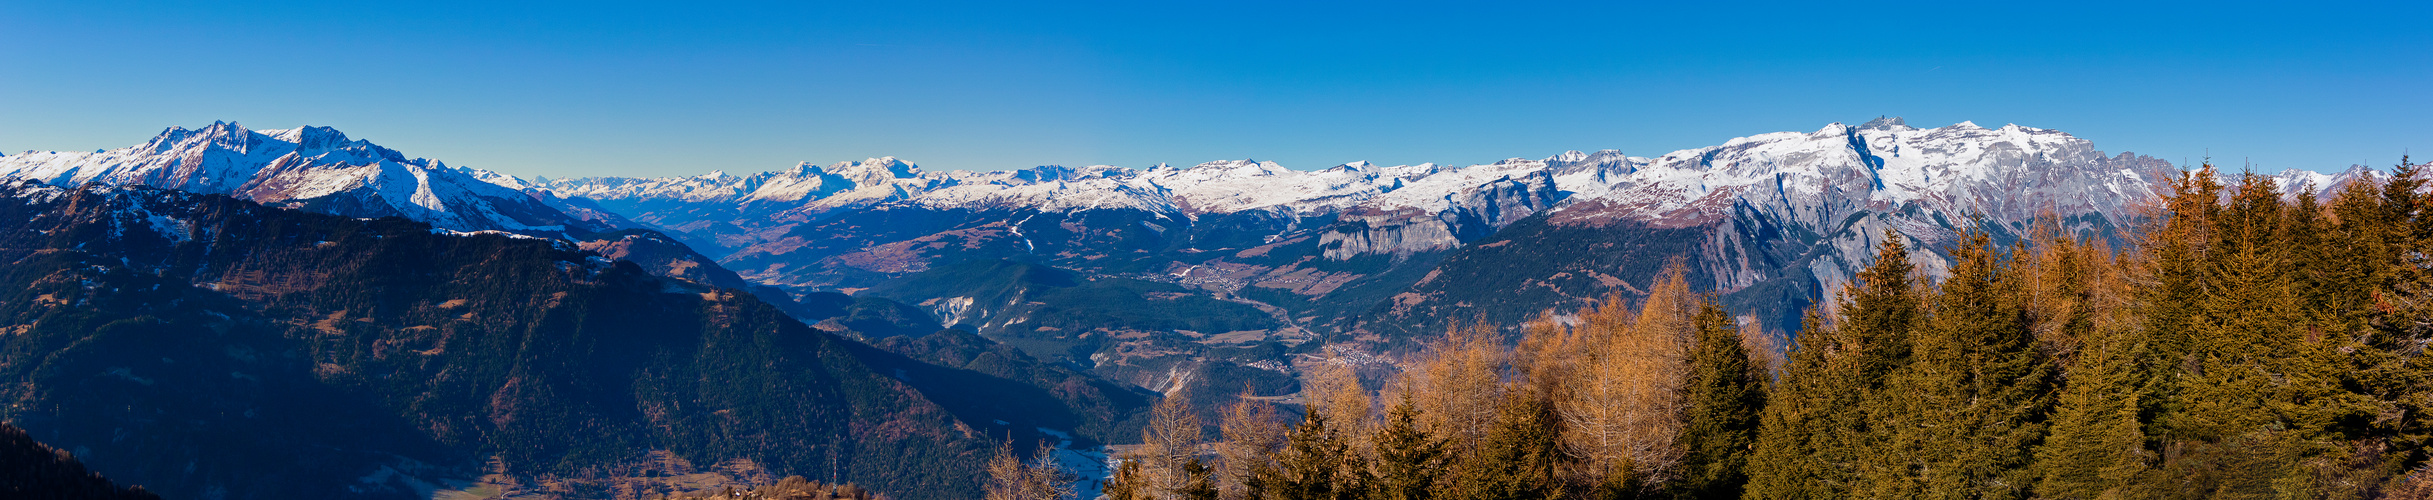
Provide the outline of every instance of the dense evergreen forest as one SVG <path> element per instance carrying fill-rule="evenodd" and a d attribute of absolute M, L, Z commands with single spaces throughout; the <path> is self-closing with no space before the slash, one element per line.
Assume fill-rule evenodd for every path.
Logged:
<path fill-rule="evenodd" d="M 20 499 L 70 500 L 160 500 L 157 496 L 139 486 L 121 487 L 89 470 L 69 452 L 39 443 L 23 430 L 7 423 L 0 423 L 0 498 Z"/>
<path fill-rule="evenodd" d="M 1455 329 L 1406 362 L 1401 376 L 1370 389 L 1346 372 L 1321 377 L 1304 392 L 1307 410 L 1297 418 L 1262 400 L 1242 397 L 1207 434 L 1180 394 L 1166 400 L 1106 487 L 1111 499 L 1926 498 L 2427 498 L 2433 494 L 2426 411 L 2433 408 L 2433 363 L 2423 353 L 2433 330 L 2433 218 L 2420 166 L 2403 161 L 2389 182 L 2357 182 L 2328 197 L 2287 196 L 2267 178 L 2246 174 L 2227 186 L 2210 166 L 2183 175 L 2123 246 L 2046 229 L 2030 241 L 2001 245 L 1977 231 L 1949 250 L 1952 272 L 1937 283 L 1917 272 L 1903 236 L 1887 233 L 1875 264 L 1808 318 L 1794 345 L 1778 347 L 1690 288 L 1676 267 L 1635 308 L 1617 296 L 1567 322 L 1535 322 L 1516 343 L 1488 324 Z M 1000 452 L 988 490 L 992 500 L 1064 497 L 1054 471 Z"/>

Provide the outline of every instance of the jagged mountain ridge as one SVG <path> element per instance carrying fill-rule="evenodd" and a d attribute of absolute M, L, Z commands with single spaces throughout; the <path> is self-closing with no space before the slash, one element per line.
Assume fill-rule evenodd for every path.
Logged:
<path fill-rule="evenodd" d="M 1190 221 L 1204 215 L 1261 211 L 1292 219 L 1363 209 L 1381 214 L 1411 211 L 1443 219 L 1434 233 L 1483 233 L 1541 208 L 1546 200 L 1523 200 L 1516 206 L 1500 206 L 1477 196 L 1514 185 L 1526 190 L 1549 187 L 1548 180 L 1521 172 L 1518 179 L 1492 168 L 1445 169 L 1430 165 L 1382 167 L 1353 163 L 1315 172 L 1288 170 L 1272 162 L 1222 161 L 1181 168 L 1162 165 L 1144 170 L 1105 166 L 1074 168 L 1051 166 L 996 172 L 926 172 L 891 156 L 822 167 L 806 163 L 788 170 L 743 176 L 714 172 L 703 176 L 660 178 L 560 178 L 538 183 L 559 197 L 588 199 L 642 221 L 697 235 L 725 247 L 744 248 L 778 238 L 793 225 L 830 218 L 844 212 L 890 204 L 932 210 L 1075 212 L 1097 210 L 1130 210 Z M 1413 242 L 1417 248 L 1438 249 L 1455 243 L 1447 237 Z"/>
<path fill-rule="evenodd" d="M 1805 132 L 1764 134 L 1655 157 L 1635 157 L 1609 150 L 1468 166 L 1348 164 L 1311 172 L 1248 160 L 1146 168 L 1048 166 L 999 172 L 929 171 L 891 157 L 744 175 L 719 172 L 694 177 L 522 179 L 474 169 L 436 168 L 517 193 L 566 219 L 613 227 L 654 226 L 758 284 L 784 287 L 795 293 L 858 290 L 958 262 L 996 258 L 1042 264 L 1089 274 L 1178 284 L 1212 298 L 1262 305 L 1286 336 L 1406 336 L 1491 304 L 1561 312 L 1611 290 L 1634 295 L 1647 261 L 1686 256 L 1702 286 L 1734 293 L 1742 305 L 1803 303 L 1847 281 L 1885 229 L 1896 229 L 1927 257 L 1972 220 L 2015 237 L 2029 218 L 2050 211 L 2081 232 L 2106 233 L 2176 171 L 2168 162 L 2131 154 L 2103 155 L 2087 141 L 2056 131 L 2017 126 L 1988 129 L 1967 123 L 1919 130 L 1894 118 Z M 202 148 L 203 154 L 247 160 L 174 162 L 171 155 L 46 153 L 0 158 L 10 173 L 64 184 L 85 180 L 166 184 L 218 190 L 235 169 L 178 171 L 175 166 L 257 164 L 284 145 Z M 309 127 L 259 135 L 302 151 L 337 142 L 368 151 L 378 147 Z M 968 295 L 898 298 L 928 305 L 939 318 L 984 316 L 1018 304 L 951 306 Z M 121 151 L 195 151 L 157 146 L 242 134 L 172 131 L 150 145 Z M 2312 181 L 2326 189 L 2362 173 L 2281 173 L 2287 187 Z M 1559 241 L 1639 250 L 1549 249 L 1542 256 L 1513 250 Z M 994 316 L 983 333 L 1024 319 Z M 1773 327 L 1790 331 L 1780 315 L 1759 315 Z M 1516 223 L 1532 234 L 1506 234 Z M 1941 259 L 1923 259 L 1930 273 Z"/>
<path fill-rule="evenodd" d="M 1866 250 L 1890 228 L 1912 242 L 1929 274 L 1940 274 L 1939 246 L 1973 223 L 2015 239 L 2032 219 L 2047 213 L 2081 236 L 2108 235 L 2178 172 L 2169 162 L 2128 153 L 2106 154 L 2063 132 L 2012 125 L 1990 129 L 1967 123 L 1922 130 L 1890 117 L 1855 126 L 1834 123 L 1817 131 L 1764 134 L 1654 157 L 1634 157 L 1610 150 L 1467 166 L 1352 164 L 1300 172 L 1270 162 L 1222 161 L 1181 168 L 1045 167 L 999 172 L 927 172 L 891 157 L 744 176 L 556 179 L 535 183 L 559 197 L 590 200 L 688 239 L 734 249 L 720 262 L 756 282 L 803 291 L 879 288 L 891 298 L 930 307 L 942 319 L 1146 387 L 1175 387 L 1189 376 L 1177 361 L 1141 358 L 1141 352 L 1195 358 L 1250 342 L 1279 341 L 1299 352 L 1380 350 L 1480 314 L 1509 325 L 1544 311 L 1562 314 L 1610 291 L 1634 295 L 1669 258 L 1684 258 L 1700 287 L 1721 291 L 1748 316 L 1778 331 L 1796 330 L 1796 310 L 1844 283 L 1873 256 Z M 1018 294 L 921 286 L 917 295 L 887 284 L 967 261 L 1004 260 L 1070 269 L 1085 276 L 1172 283 L 1205 298 L 1258 305 L 1267 318 L 1227 318 L 1226 324 L 1270 323 L 1261 333 L 1169 331 L 1114 325 L 1083 332 L 1035 328 L 1061 292 L 1052 286 Z M 1236 362 L 1291 373 L 1289 358 Z"/>
<path fill-rule="evenodd" d="M 1495 321 L 1517 321 L 1542 311 L 1562 313 L 1616 289 L 1632 296 L 1668 258 L 1683 258 L 1697 286 L 1717 291 L 1747 317 L 1779 331 L 1796 330 L 1798 310 L 1842 285 L 1871 260 L 1873 245 L 1890 229 L 1910 242 L 1923 271 L 1932 276 L 1944 272 L 1939 250 L 1972 225 L 2014 240 L 2038 217 L 2050 215 L 2080 236 L 2103 237 L 2132 218 L 2133 204 L 2152 198 L 2177 171 L 2166 162 L 2127 153 L 2106 156 L 2086 141 L 2060 132 L 2012 125 L 1992 130 L 1967 123 L 1932 129 L 1910 128 L 1896 118 L 1885 118 L 1857 126 L 1833 124 L 1811 133 L 1785 132 L 1739 138 L 1719 145 L 1567 172 L 1556 178 L 1570 195 L 1554 210 L 1455 252 L 1444 265 L 1387 304 L 1379 304 L 1348 328 L 1418 333 L 1445 326 L 1445 319 L 1478 310 Z M 1503 290 L 1504 294 L 1479 294 L 1478 289 Z"/>
<path fill-rule="evenodd" d="M 171 127 L 143 145 L 91 152 L 30 151 L 0 158 L 0 177 L 29 178 L 65 188 L 90 183 L 148 186 L 209 194 L 222 194 L 274 206 L 356 217 L 399 216 L 458 231 L 498 230 L 532 234 L 586 233 L 620 227 L 619 220 L 602 214 L 561 209 L 516 188 L 513 177 L 484 170 L 448 166 L 437 160 L 414 158 L 367 141 L 353 140 L 335 129 L 314 126 L 256 131 L 231 122 L 219 122 L 197 129 Z"/>
<path fill-rule="evenodd" d="M 634 207 L 661 217 L 650 221 L 678 229 L 713 226 L 741 228 L 715 239 L 742 248 L 729 262 L 802 260 L 781 257 L 808 241 L 786 241 L 786 230 L 852 209 L 995 212 L 1015 218 L 1001 232 L 1031 250 L 1040 244 L 1021 235 L 1021 221 L 1040 214 L 1129 209 L 1177 225 L 1262 211 L 1272 221 L 1237 230 L 1272 231 L 1262 242 L 1283 240 L 1293 231 L 1332 224 L 1317 235 L 1328 259 L 1449 250 L 1549 208 L 1570 224 L 1619 217 L 1667 227 L 1711 223 L 1743 210 L 1768 220 L 1771 226 L 1820 235 L 1846 232 L 1838 224 L 1858 213 L 1910 206 L 1920 217 L 1866 222 L 1867 233 L 1841 242 L 1855 249 L 1880 230 L 1897 226 L 1930 244 L 1946 240 L 1965 214 L 2015 223 L 2045 212 L 2117 222 L 2133 200 L 2148 199 L 2175 170 L 2165 161 L 2125 153 L 2105 157 L 2088 142 L 2060 132 L 2012 125 L 1990 130 L 1969 123 L 1919 130 L 1890 117 L 1854 127 L 1836 123 L 1816 132 L 1763 134 L 1651 158 L 1601 151 L 1455 168 L 1428 165 L 1380 167 L 1358 162 L 1318 171 L 1291 171 L 1269 162 L 1211 162 L 1187 168 L 1049 167 L 997 172 L 923 172 L 892 157 L 746 176 L 557 179 L 539 184 L 560 195 Z M 1840 252 L 1818 271 L 1827 288 L 1846 281 L 1865 253 Z M 1714 269 L 1721 290 L 1745 288 L 1764 276 L 1760 269 Z M 747 263 L 738 272 L 792 287 L 853 286 L 816 280 L 792 280 Z M 683 220 L 651 206 L 732 214 L 733 220 Z"/>

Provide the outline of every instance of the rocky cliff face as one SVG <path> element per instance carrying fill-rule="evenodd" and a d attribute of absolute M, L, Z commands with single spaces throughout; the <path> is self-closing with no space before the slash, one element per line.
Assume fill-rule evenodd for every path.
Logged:
<path fill-rule="evenodd" d="M 1454 235 L 1451 225 L 1431 217 L 1387 214 L 1370 216 L 1348 216 L 1320 234 L 1319 246 L 1325 250 L 1322 255 L 1331 260 L 1347 260 L 1364 255 L 1409 255 L 1414 253 L 1447 250 L 1460 246 L 1462 240 Z"/>
<path fill-rule="evenodd" d="M 1497 320 L 1516 321 L 1544 310 L 1559 313 L 1616 290 L 1634 296 L 1666 259 L 1682 258 L 1700 287 L 1719 291 L 1751 318 L 1778 329 L 1796 329 L 1797 313 L 1806 304 L 1846 285 L 1872 258 L 1874 246 L 1889 232 L 1907 241 L 1929 278 L 1945 273 L 1939 251 L 1972 226 L 2010 242 L 2029 234 L 2040 218 L 2076 236 L 2104 238 L 2134 219 L 2136 205 L 2157 195 L 2178 171 L 2166 162 L 2130 154 L 2106 155 L 2084 140 L 2054 131 L 2015 126 L 1988 129 L 1965 123 L 1934 129 L 1914 129 L 1893 118 L 1855 126 L 1835 124 L 1814 132 L 1765 134 L 1647 159 L 1574 155 L 1549 160 L 1568 196 L 1539 222 L 1524 223 L 1462 248 L 1432 276 L 1347 328 L 1399 330 L 1440 328 L 1446 315 L 1477 308 Z"/>

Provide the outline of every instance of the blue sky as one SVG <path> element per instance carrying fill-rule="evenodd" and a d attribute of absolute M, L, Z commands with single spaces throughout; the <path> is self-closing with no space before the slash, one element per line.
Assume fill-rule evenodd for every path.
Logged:
<path fill-rule="evenodd" d="M 423 2 L 378 7 L 332 2 L 0 2 L 0 151 L 93 149 L 132 146 L 165 128 L 231 120 L 261 129 L 323 124 L 416 155 L 521 175 L 687 175 L 715 169 L 750 172 L 892 154 L 934 169 L 1005 169 L 1044 164 L 1141 166 L 1253 157 L 1307 170 L 1353 161 L 1466 164 L 1607 148 L 1645 157 L 1749 135 L 1900 115 L 1916 126 L 2013 123 L 2072 132 L 2107 150 L 2279 169 L 2333 170 L 2360 162 L 2385 168 L 2407 150 L 2433 155 L 2433 2 L 2269 4 L 2096 2 L 1476 3 L 1143 2 L 1016 5 L 1005 3 L 768 4 Z"/>

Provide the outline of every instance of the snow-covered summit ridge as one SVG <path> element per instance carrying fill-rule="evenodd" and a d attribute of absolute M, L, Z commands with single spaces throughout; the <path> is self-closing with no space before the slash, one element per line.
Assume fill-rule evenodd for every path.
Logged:
<path fill-rule="evenodd" d="M 142 145 L 92 152 L 37 152 L 0 157 L 0 176 L 31 179 L 55 186 L 69 187 L 86 184 L 139 185 L 210 194 L 223 194 L 271 205 L 361 217 L 400 216 L 459 231 L 503 230 L 543 233 L 566 232 L 568 224 L 584 223 L 548 207 L 520 190 L 521 180 L 491 171 L 448 166 L 437 160 L 411 157 L 367 141 L 355 140 L 332 128 L 315 126 L 254 131 L 232 122 L 216 122 L 198 129 L 170 127 Z"/>
<path fill-rule="evenodd" d="M 2068 214 L 2093 212 L 2115 217 L 2126 201 L 2151 197 L 2174 170 L 2167 161 L 2126 153 L 2108 157 L 2085 140 L 2058 131 L 2013 125 L 1989 129 L 1967 122 L 1931 129 L 1912 128 L 1896 118 L 1882 118 L 1855 127 L 1837 123 L 1809 133 L 1783 132 L 1736 138 L 1721 145 L 1673 152 L 1644 162 L 1606 170 L 1603 180 L 1577 179 L 1578 173 L 1558 177 L 1558 184 L 1578 193 L 1572 204 L 1593 200 L 1607 209 L 1639 218 L 1698 218 L 1735 205 L 1751 206 L 1791 220 L 1831 221 L 1855 211 L 1919 204 L 1927 210 L 2028 217 L 2043 209 Z"/>
<path fill-rule="evenodd" d="M 1896 117 L 1853 126 L 1836 123 L 1814 132 L 1781 132 L 1736 138 L 1716 146 L 1683 150 L 1652 158 L 1627 156 L 1617 151 L 1569 151 L 1541 159 L 1515 158 L 1495 163 L 1457 167 L 1432 164 L 1383 166 L 1358 161 L 1320 170 L 1292 170 L 1272 162 L 1248 160 L 1214 161 L 1186 167 L 1045 166 L 1019 170 L 926 172 L 892 157 L 739 176 L 721 173 L 691 177 L 554 179 L 541 186 L 562 196 L 612 200 L 679 200 L 692 203 L 783 204 L 813 211 L 893 202 L 932 208 L 980 207 L 1055 210 L 1130 208 L 1189 216 L 1260 209 L 1299 213 L 1351 210 L 1441 212 L 1460 208 L 1466 196 L 1499 183 L 1548 182 L 1564 206 L 1593 202 L 1611 215 L 1662 219 L 1720 210 L 1742 202 L 1804 212 L 1827 194 L 1855 208 L 1923 202 L 1941 208 L 1984 207 L 2006 211 L 2086 209 L 2111 215 L 2122 200 L 2150 195 L 2171 169 L 2168 162 L 2129 154 L 2105 156 L 2085 140 L 2058 131 L 2013 125 L 1989 129 L 1967 122 L 1931 129 L 1912 128 Z"/>
<path fill-rule="evenodd" d="M 607 200 L 677 200 L 687 202 L 750 205 L 773 203 L 799 205 L 808 209 L 835 209 L 896 202 L 929 208 L 1022 208 L 1055 211 L 1124 208 L 1187 216 L 1255 210 L 1306 212 L 1365 207 L 1388 210 L 1411 208 L 1433 213 L 1451 208 L 1461 191 L 1544 170 L 1559 160 L 1529 160 L 1456 168 L 1428 164 L 1381 167 L 1359 161 L 1316 171 L 1293 170 L 1271 161 L 1241 160 L 1213 161 L 1185 167 L 1162 165 L 1141 169 L 1100 165 L 1076 167 L 1050 165 L 1010 171 L 958 171 L 928 172 L 890 157 L 820 167 L 806 162 L 792 169 L 742 176 L 716 172 L 702 176 L 646 178 L 600 177 L 553 179 L 541 185 L 556 195 Z"/>

